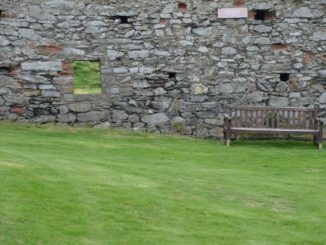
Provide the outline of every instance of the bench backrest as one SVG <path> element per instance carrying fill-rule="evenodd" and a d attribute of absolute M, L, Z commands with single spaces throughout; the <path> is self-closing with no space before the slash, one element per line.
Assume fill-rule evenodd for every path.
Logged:
<path fill-rule="evenodd" d="M 297 129 L 316 129 L 317 127 L 316 118 L 319 111 L 319 107 L 311 108 L 302 108 L 288 107 L 284 108 L 266 107 L 254 107 L 238 106 L 224 105 L 224 113 L 229 115 L 232 119 L 232 123 L 231 127 L 259 128 L 274 128 Z"/>

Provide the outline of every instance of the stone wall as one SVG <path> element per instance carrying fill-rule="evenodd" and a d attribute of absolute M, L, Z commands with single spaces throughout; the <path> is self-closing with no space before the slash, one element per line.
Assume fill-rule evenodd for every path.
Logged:
<path fill-rule="evenodd" d="M 23 120 L 35 123 L 62 123 L 118 127 L 140 130 L 188 134 L 201 137 L 217 137 L 221 135 L 222 117 L 222 105 L 226 103 L 274 106 L 312 106 L 316 103 L 326 109 L 326 30 L 326 0 L 247 0 L 226 0 L 222 1 L 212 0 L 155 0 L 130 1 L 124 0 L 23 0 L 2 0 L 0 4 L 0 120 Z M 99 95 L 74 95 L 71 62 L 75 60 L 100 60 L 103 93 Z M 217 14 L 218 9 L 228 7 L 247 7 L 249 11 L 248 18 L 220 19 Z"/>

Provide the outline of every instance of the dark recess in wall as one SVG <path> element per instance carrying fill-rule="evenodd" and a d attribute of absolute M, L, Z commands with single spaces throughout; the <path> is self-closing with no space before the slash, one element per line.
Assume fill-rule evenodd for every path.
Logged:
<path fill-rule="evenodd" d="M 5 75 L 9 73 L 11 69 L 10 67 L 0 67 L 0 75 Z"/>
<path fill-rule="evenodd" d="M 172 79 L 176 78 L 176 73 L 174 72 L 168 72 L 169 78 Z"/>
<path fill-rule="evenodd" d="M 128 24 L 129 22 L 129 17 L 127 16 L 112 16 L 111 19 L 115 20 L 119 20 L 120 22 L 120 24 Z"/>
<path fill-rule="evenodd" d="M 259 20 L 263 21 L 268 20 L 272 20 L 276 18 L 276 14 L 275 11 L 261 10 L 254 10 L 254 16 L 255 20 Z"/>
<path fill-rule="evenodd" d="M 281 73 L 280 76 L 280 80 L 285 82 L 289 80 L 290 76 L 290 74 L 288 73 Z"/>

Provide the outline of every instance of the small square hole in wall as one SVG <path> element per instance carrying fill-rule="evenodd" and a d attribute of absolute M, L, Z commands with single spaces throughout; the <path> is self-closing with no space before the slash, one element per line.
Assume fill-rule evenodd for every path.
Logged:
<path fill-rule="evenodd" d="M 120 20 L 120 23 L 125 24 L 129 23 L 128 17 L 126 16 L 119 16 Z"/>
<path fill-rule="evenodd" d="M 284 82 L 288 81 L 290 78 L 290 74 L 288 73 L 281 73 L 280 76 L 280 80 Z"/>
<path fill-rule="evenodd" d="M 167 72 L 167 73 L 169 77 L 169 79 L 175 79 L 177 74 L 176 72 Z"/>
<path fill-rule="evenodd" d="M 73 67 L 73 84 L 74 94 L 98 94 L 102 93 L 101 78 L 100 69 L 100 65 L 99 61 L 75 61 L 72 63 Z"/>

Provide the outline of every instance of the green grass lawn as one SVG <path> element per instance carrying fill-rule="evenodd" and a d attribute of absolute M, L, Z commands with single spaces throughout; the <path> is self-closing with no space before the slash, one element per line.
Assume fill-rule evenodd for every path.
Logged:
<path fill-rule="evenodd" d="M 6 245 L 17 244 L 89 245 L 100 244 L 279 244 L 326 244 L 326 151 L 318 151 L 311 143 L 280 141 L 254 141 L 236 142 L 228 149 L 215 140 L 201 140 L 184 137 L 165 136 L 126 132 L 47 126 L 33 126 L 9 124 L 0 124 L 0 244 Z"/>

